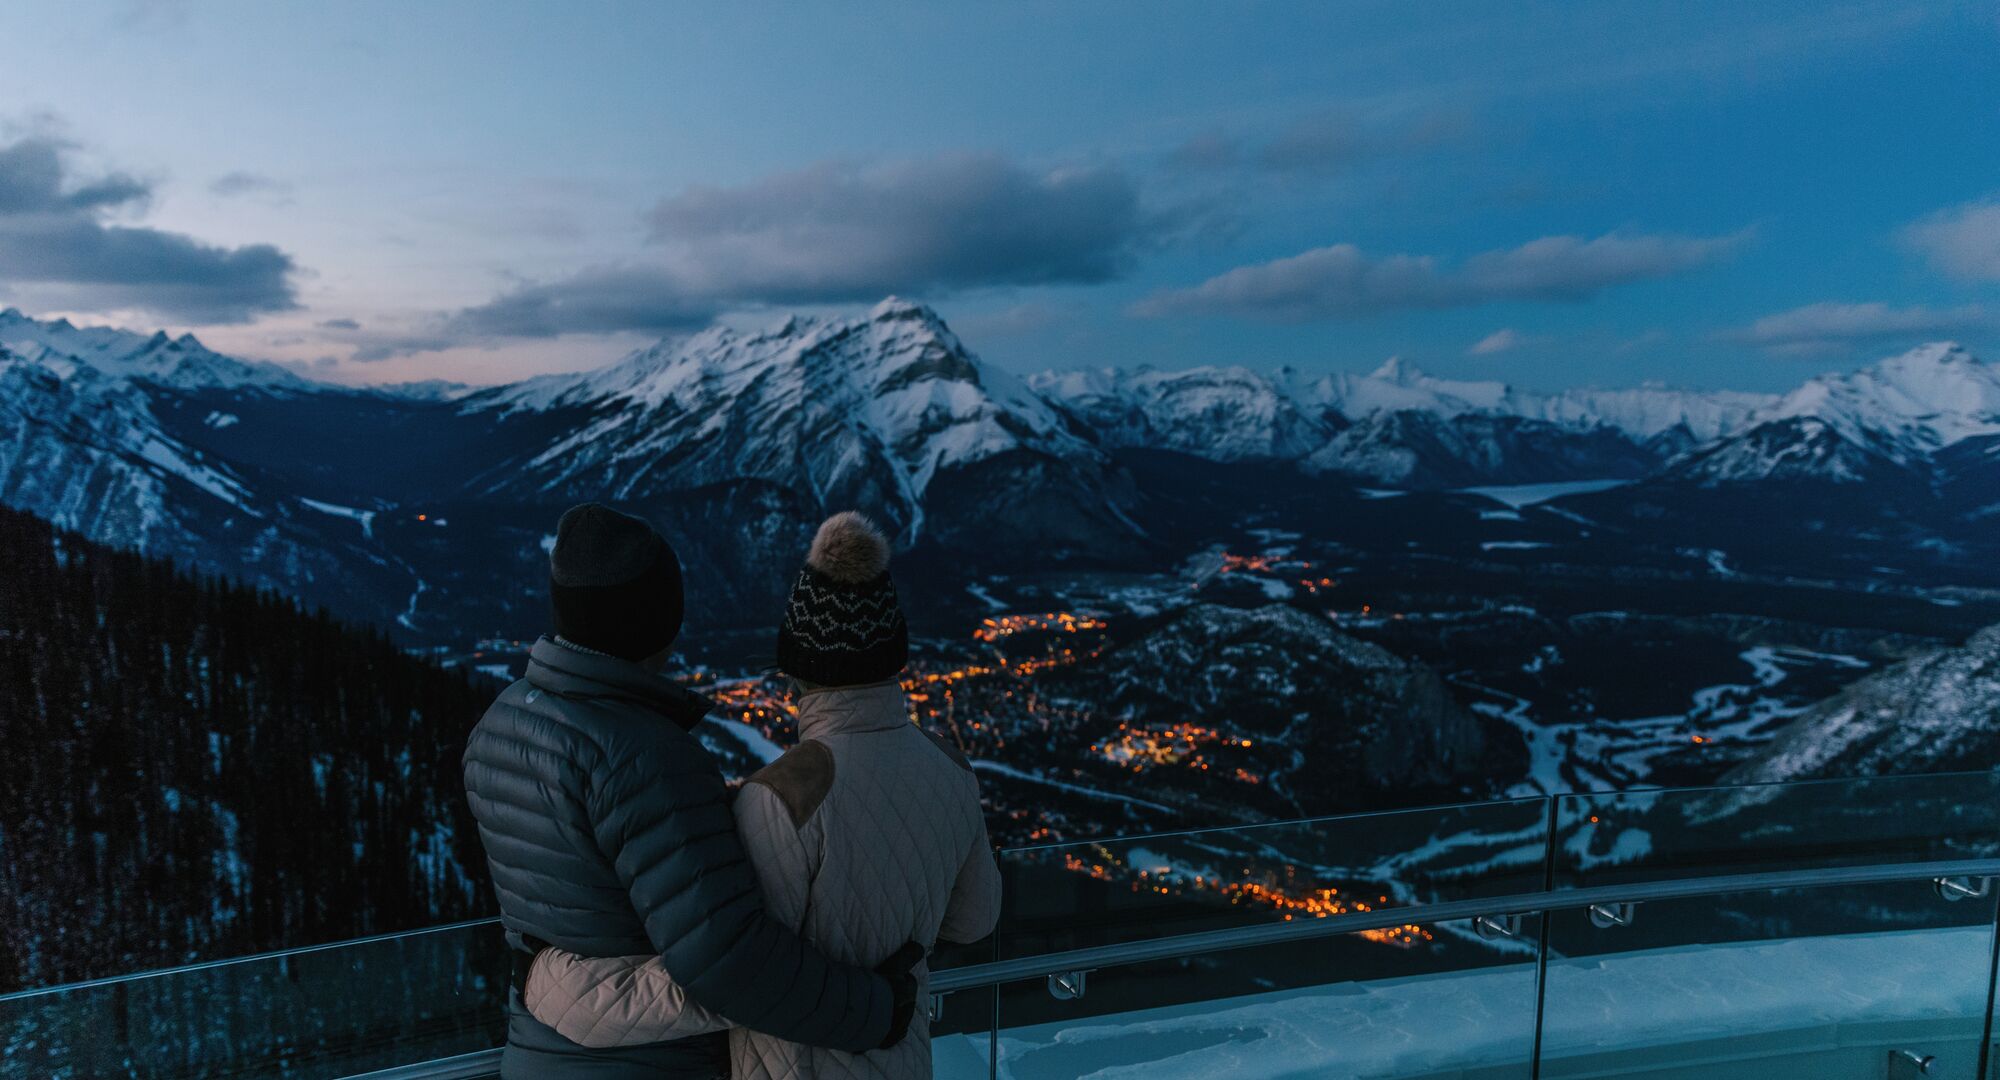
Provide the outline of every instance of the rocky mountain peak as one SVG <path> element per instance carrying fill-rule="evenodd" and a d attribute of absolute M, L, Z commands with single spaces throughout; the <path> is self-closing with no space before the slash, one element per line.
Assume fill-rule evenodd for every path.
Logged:
<path fill-rule="evenodd" d="M 1726 777 L 1729 782 L 1759 783 L 1847 776 L 1918 773 L 1984 766 L 2000 751 L 2000 625 L 1975 632 L 1962 646 L 1934 650 L 1871 674 L 1797 716 L 1762 753 Z"/>

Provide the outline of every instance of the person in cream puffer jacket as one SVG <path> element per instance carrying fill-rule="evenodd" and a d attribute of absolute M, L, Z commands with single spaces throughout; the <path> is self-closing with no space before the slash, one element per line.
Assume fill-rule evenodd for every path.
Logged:
<path fill-rule="evenodd" d="M 796 745 L 745 782 L 735 804 L 736 826 L 773 917 L 836 960 L 872 967 L 907 943 L 974 942 L 992 932 L 999 915 L 1000 879 L 982 815 L 976 777 L 956 747 L 913 724 L 897 676 L 907 662 L 907 631 L 887 570 L 888 542 L 857 514 L 840 514 L 821 526 L 789 602 L 778 645 L 779 668 L 799 682 Z M 589 958 L 545 948 L 529 970 L 523 1001 L 535 1018 L 588 1048 L 647 1044 L 729 1027 L 673 982 L 656 956 Z M 787 1042 L 742 1028 L 730 1029 L 731 1074 L 739 1080 L 814 1080 L 818 1078 L 914 1080 L 931 1076 L 928 1023 L 919 1010 L 905 1039 L 889 1049 L 856 1054 Z"/>

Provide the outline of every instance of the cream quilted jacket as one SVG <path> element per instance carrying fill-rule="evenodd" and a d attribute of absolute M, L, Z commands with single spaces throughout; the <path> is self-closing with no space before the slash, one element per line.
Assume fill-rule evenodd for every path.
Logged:
<path fill-rule="evenodd" d="M 1000 884 L 972 771 L 954 748 L 910 723 L 903 691 L 896 684 L 809 690 L 799 703 L 800 743 L 746 782 L 735 804 L 737 827 L 761 885 L 769 913 L 837 960 L 873 966 L 906 942 L 972 942 L 991 932 L 998 918 Z M 526 987 L 525 1004 L 536 1017 L 569 1039 L 590 1047 L 636 1045 L 727 1028 L 728 1023 L 690 999 L 667 975 L 658 957 L 589 958 L 549 949 L 538 957 Z M 931 1076 L 928 1023 L 920 1007 L 907 1038 L 889 1050 L 852 1054 L 781 1041 L 746 1029 L 731 1030 L 732 1075 L 740 1080 L 817 1080 L 822 1077 L 890 1080 Z"/>

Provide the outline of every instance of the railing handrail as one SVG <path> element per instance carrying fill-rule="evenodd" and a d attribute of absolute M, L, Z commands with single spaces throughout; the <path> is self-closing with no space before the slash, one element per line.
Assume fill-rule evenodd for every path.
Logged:
<path fill-rule="evenodd" d="M 1056 975 L 1391 928 L 1406 925 L 1578 909 L 1607 904 L 1633 904 L 1736 893 L 1850 886 L 1935 879 L 2000 877 L 2000 857 L 1842 866 L 1664 879 L 1578 888 L 1545 890 L 1206 931 L 1063 951 L 931 972 L 928 991 L 944 994 Z M 352 1076 L 345 1080 L 459 1080 L 497 1073 L 500 1048 Z"/>
<path fill-rule="evenodd" d="M 409 1064 L 347 1077 L 342 1080 L 474 1080 L 495 1076 L 499 1073 L 502 1051 L 501 1047 L 429 1061 Z"/>
<path fill-rule="evenodd" d="M 947 993 L 1053 975 L 1420 924 L 1573 909 L 1613 903 L 1640 903 L 1734 893 L 1859 885 L 1942 878 L 2000 877 L 2000 858 L 1988 858 L 1848 866 L 1668 879 L 1476 898 L 1221 929 L 1082 948 L 932 972 L 929 987 L 932 993 Z"/>
<path fill-rule="evenodd" d="M 1732 875 L 1711 875 L 1580 889 L 1558 890 L 1379 910 L 1173 936 L 932 972 L 933 989 L 941 992 L 1081 969 L 1076 964 L 994 980 L 972 979 L 973 975 L 1045 958 L 1078 957 L 1131 947 L 1187 942 L 1194 950 L 1134 958 L 1112 957 L 1097 966 L 1232 949 L 1273 942 L 1394 928 L 1415 921 L 1431 922 L 1588 906 L 1595 903 L 1634 902 L 1745 891 L 1873 883 L 1934 877 L 2000 877 L 2000 858 L 1914 863 L 1891 863 Z M 0 994 L 0 1004 L 117 984 L 322 952 L 500 923 L 499 917 L 484 918 L 228 958 Z M 1254 934 L 1255 938 L 1232 943 L 1226 936 Z M 1415 912 L 1427 914 L 1421 921 L 1403 917 Z M 1221 943 L 1209 946 L 1200 940 L 1213 936 Z M 1559 904 L 1544 902 L 1553 897 L 1566 898 Z"/>
<path fill-rule="evenodd" d="M 15 991 L 0 995 L 0 1004 L 36 997 L 73 992 L 149 979 L 343 949 L 348 947 L 410 938 L 499 923 L 499 916 L 480 918 L 318 944 L 244 955 L 75 982 Z"/>
<path fill-rule="evenodd" d="M 1957 770 L 1944 772 L 1786 781 L 1768 781 L 1735 785 L 1641 788 L 1618 792 L 1570 792 L 1478 802 L 1455 803 L 1297 818 L 1244 825 L 1210 826 L 1149 834 L 1104 837 L 998 849 L 1001 858 L 1017 854 L 1033 854 L 1085 844 L 1109 844 L 1290 827 L 1386 816 L 1462 811 L 1476 808 L 1540 803 L 1558 805 L 1565 801 L 1617 796 L 1645 797 L 1701 793 L 1736 794 L 1770 788 L 1796 789 L 1814 786 L 1971 778 L 1995 775 L 1987 770 Z M 500 924 L 499 915 L 306 946 L 243 955 L 75 982 L 0 993 L 0 1004 L 40 996 L 71 992 L 183 973 L 265 961 L 478 926 Z"/>

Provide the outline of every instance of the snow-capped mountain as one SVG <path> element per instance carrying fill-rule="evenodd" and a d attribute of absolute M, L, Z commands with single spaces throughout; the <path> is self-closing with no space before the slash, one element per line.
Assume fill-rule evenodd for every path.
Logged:
<path fill-rule="evenodd" d="M 1500 382 L 1451 380 L 1432 376 L 1399 357 L 1392 357 L 1366 376 L 1347 373 L 1333 374 L 1310 385 L 1316 398 L 1351 419 L 1378 413 L 1411 410 L 1447 416 L 1470 412 L 1528 415 L 1533 411 L 1534 395 Z"/>
<path fill-rule="evenodd" d="M 353 601 L 344 610 L 357 617 L 386 621 L 403 586 L 394 556 L 355 545 L 350 523 L 330 518 L 306 495 L 270 475 L 258 461 L 231 457 L 199 444 L 194 433 L 220 434 L 238 423 L 237 408 L 290 408 L 316 399 L 363 400 L 370 398 L 308 381 L 274 365 L 251 364 L 212 352 L 196 341 L 28 319 L 9 309 L 0 322 L 0 501 L 110 545 L 173 559 L 185 567 L 301 596 L 314 603 Z"/>
<path fill-rule="evenodd" d="M 1341 373 L 1310 380 L 1287 368 L 1271 375 L 1240 368 L 1202 368 L 1178 372 L 1101 370 L 1037 375 L 1032 385 L 1098 429 L 1111 445 L 1177 450 L 1223 461 L 1262 459 L 1298 462 L 1314 472 L 1401 486 L 1574 479 L 1581 475 L 1628 478 L 1666 467 L 1673 478 L 1715 484 L 1808 477 L 1850 483 L 1877 475 L 1882 464 L 1911 469 L 1961 439 L 2000 433 L 2000 372 L 1951 343 L 1938 343 L 1911 350 L 1859 371 L 1815 377 L 1786 395 L 1684 390 L 1655 385 L 1618 389 L 1585 388 L 1545 394 L 1492 381 L 1443 380 L 1395 358 L 1366 375 Z M 1530 449 L 1512 453 L 1504 436 L 1527 436 Z"/>
<path fill-rule="evenodd" d="M 1572 427 L 1505 414 L 1470 412 L 1446 415 L 1415 409 L 1369 413 L 1344 428 L 1300 463 L 1308 472 L 1335 475 L 1393 488 L 1444 489 L 1479 485 L 1566 482 L 1594 479 L 1627 479 L 1645 476 L 1659 466 L 1659 456 L 1616 429 L 1602 425 Z"/>
<path fill-rule="evenodd" d="M 1103 369 L 1038 375 L 1029 380 L 1034 389 L 1074 411 L 1107 445 L 1178 450 L 1220 461 L 1297 461 L 1324 445 L 1342 423 L 1338 414 L 1316 406 L 1310 393 L 1301 393 L 1289 370 L 1270 377 L 1241 367 L 1200 367 L 1181 371 Z"/>
<path fill-rule="evenodd" d="M 4 441 L 0 441 L 0 500 L 110 544 L 146 550 L 182 550 L 194 541 L 183 519 L 205 510 L 259 517 L 249 506 L 250 493 L 239 476 L 163 432 L 144 393 L 133 384 L 42 348 L 31 358 L 0 345 L 0 416 L 5 416 Z"/>
<path fill-rule="evenodd" d="M 1825 481 L 1844 484 L 1890 479 L 1894 474 L 1913 475 L 1907 466 L 1915 461 L 1893 437 L 1881 431 L 1837 424 L 1811 414 L 1761 422 L 1747 431 L 1692 449 L 1668 465 L 1663 477 L 1708 485 L 1752 483 L 1766 481 Z"/>
<path fill-rule="evenodd" d="M 2000 435 L 2000 372 L 1953 343 L 1935 343 L 1913 349 L 1854 372 L 1819 376 L 1747 415 L 1735 429 L 1690 450 L 1668 468 L 1669 476 L 1710 484 L 1811 479 L 1851 485 L 1895 476 L 1925 478 L 1937 472 L 1940 453 L 1965 441 Z"/>
<path fill-rule="evenodd" d="M 1716 508 L 1687 495 L 1781 480 L 1876 484 L 1901 507 L 1893 531 L 1859 520 L 1841 525 L 1857 544 L 1922 544 L 1962 530 L 1997 511 L 1995 454 L 1962 450 L 2000 440 L 2000 382 L 1990 368 L 1950 345 L 1921 348 L 1853 374 L 1816 378 L 1788 396 L 1680 391 L 1656 386 L 1543 394 L 1498 383 L 1441 379 L 1395 360 L 1365 375 L 1218 368 L 1080 372 L 1021 380 L 983 363 L 928 307 L 891 298 L 860 318 L 789 318 L 759 331 L 721 328 L 663 341 L 599 370 L 482 389 L 432 383 L 359 392 L 213 353 L 196 341 L 0 314 L 0 405 L 16 418 L 0 467 L 0 499 L 92 535 L 344 604 L 370 622 L 445 629 L 471 616 L 492 627 L 530 618 L 541 540 L 564 505 L 603 498 L 652 516 L 701 573 L 723 616 L 749 618 L 780 594 L 794 553 L 826 511 L 862 506 L 894 529 L 902 545 L 999 568 L 1078 559 L 1121 564 L 1162 554 L 1161 544 L 1198 541 L 1247 500 L 1315 484 L 1427 489 L 1619 479 L 1638 482 L 1597 496 L 1597 513 L 1693 547 L 1730 547 L 1744 557 L 1746 537 L 1713 538 Z M 1150 448 L 1211 459 L 1199 509 L 1188 500 L 1172 458 L 1133 456 Z M 446 530 L 476 522 L 477 559 Z M 1798 519 L 1804 529 L 1828 518 L 1828 498 Z"/>
<path fill-rule="evenodd" d="M 1171 371 L 1106 369 L 1037 375 L 1032 386 L 1075 413 L 1110 445 L 1180 451 L 1216 461 L 1288 461 L 1312 472 L 1402 488 L 1629 477 L 1646 474 L 1697 437 L 1712 437 L 1724 421 L 1775 400 L 1749 395 L 1704 395 L 1655 387 L 1543 395 L 1499 383 L 1441 379 L 1397 358 L 1364 375 L 1341 373 L 1311 379 L 1290 368 L 1267 374 L 1239 367 Z M 1674 440 L 1668 434 L 1702 432 Z"/>
<path fill-rule="evenodd" d="M 1757 411 L 1750 419 L 1753 424 L 1804 416 L 1822 421 L 1852 441 L 1875 441 L 1875 436 L 1887 436 L 1883 449 L 1907 464 L 1969 437 L 2000 433 L 2000 371 L 1972 357 L 1963 347 L 1950 343 L 1933 342 L 1852 373 L 1813 378 L 1769 407 Z"/>
<path fill-rule="evenodd" d="M 144 382 L 108 375 L 93 366 L 42 348 L 31 358 L 0 345 L 0 501 L 107 544 L 174 560 L 185 567 L 326 603 L 369 597 L 385 576 L 386 557 L 358 550 L 337 530 L 321 530 L 326 519 L 293 494 L 259 485 L 253 469 L 226 461 L 165 428 Z M 346 610 L 357 617 L 385 617 L 390 584 L 382 608 L 359 602 Z M 274 396 L 239 386 L 230 392 Z"/>
<path fill-rule="evenodd" d="M 871 506 L 909 545 L 930 538 L 930 512 L 945 489 L 970 483 L 985 487 L 995 517 L 1025 489 L 1059 501 L 1100 524 L 1115 523 L 1116 505 L 1089 514 L 1088 503 L 1100 500 L 1109 463 L 1097 444 L 1072 429 L 1066 417 L 1019 379 L 981 363 L 930 309 L 891 297 L 861 319 L 792 319 L 757 333 L 717 327 L 685 339 L 664 341 L 597 372 L 540 378 L 467 396 L 457 404 L 461 415 L 537 413 L 578 417 L 556 438 L 474 480 L 473 495 L 546 501 L 591 497 L 640 502 L 711 485 L 762 481 L 795 490 L 821 511 L 844 506 Z"/>
<path fill-rule="evenodd" d="M 80 363 L 112 378 L 140 380 L 177 389 L 215 388 L 296 391 L 326 388 L 274 363 L 237 360 L 210 350 L 190 333 L 171 338 L 163 331 L 148 335 L 107 327 L 77 327 L 64 318 L 46 322 L 29 318 L 16 308 L 0 309 L 0 344 L 18 354 L 34 358 L 53 356 Z"/>

